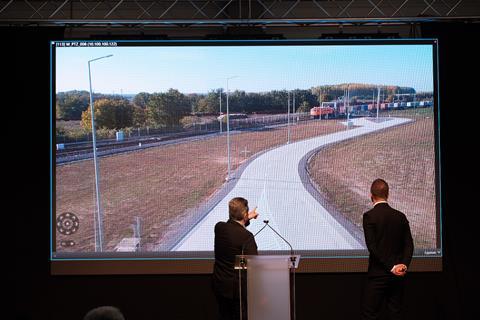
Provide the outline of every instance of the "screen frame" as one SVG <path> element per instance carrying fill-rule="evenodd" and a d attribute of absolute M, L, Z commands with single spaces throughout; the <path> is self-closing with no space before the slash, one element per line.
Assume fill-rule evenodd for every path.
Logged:
<path fill-rule="evenodd" d="M 438 48 L 438 39 L 343 39 L 339 40 L 331 39 L 325 40 L 311 39 L 289 40 L 120 40 L 116 41 L 108 40 L 86 40 L 62 40 L 50 42 L 50 189 L 50 269 L 52 275 L 135 274 L 203 274 L 212 272 L 214 259 L 210 257 L 167 258 L 152 255 L 136 256 L 124 256 L 116 254 L 115 258 L 109 258 L 104 255 L 97 258 L 95 254 L 90 255 L 80 258 L 65 257 L 61 258 L 54 256 L 55 232 L 55 152 L 55 95 L 55 44 L 69 42 L 115 42 L 134 43 L 138 46 L 150 46 L 154 44 L 160 46 L 257 46 L 318 45 L 322 46 L 335 45 L 419 45 L 423 44 L 432 45 L 433 68 L 434 122 L 435 156 L 436 218 L 437 246 L 441 252 L 432 256 L 414 255 L 409 271 L 417 272 L 442 271 L 443 245 L 442 213 L 443 209 L 442 177 L 440 131 L 440 110 Z M 297 271 L 301 273 L 317 273 L 366 272 L 368 265 L 368 256 L 345 256 L 303 257 Z M 284 254 L 287 252 L 278 252 Z"/>

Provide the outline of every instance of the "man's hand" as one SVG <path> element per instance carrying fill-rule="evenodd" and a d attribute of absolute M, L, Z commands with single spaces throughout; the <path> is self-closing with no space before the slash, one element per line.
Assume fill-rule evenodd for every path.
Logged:
<path fill-rule="evenodd" d="M 403 276 L 405 275 L 407 270 L 407 266 L 404 264 L 397 264 L 396 266 L 395 264 L 391 271 L 394 275 L 399 276 Z"/>
<path fill-rule="evenodd" d="M 248 213 L 248 217 L 249 221 L 251 219 L 255 219 L 257 218 L 259 214 L 256 211 L 257 207 L 256 206 L 253 210 Z"/>

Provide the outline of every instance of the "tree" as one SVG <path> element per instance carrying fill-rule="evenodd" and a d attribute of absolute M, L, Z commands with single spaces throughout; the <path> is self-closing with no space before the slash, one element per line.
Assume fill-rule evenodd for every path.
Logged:
<path fill-rule="evenodd" d="M 60 111 L 60 107 L 58 101 L 58 99 L 57 99 L 55 107 L 55 119 L 57 120 L 61 119 Z"/>
<path fill-rule="evenodd" d="M 309 108 L 314 105 L 318 105 L 318 101 L 316 96 L 310 91 L 312 90 L 303 90 L 297 89 L 293 92 L 295 93 L 296 103 L 297 106 L 301 106 L 304 102 L 307 102 Z"/>
<path fill-rule="evenodd" d="M 144 127 L 146 124 L 147 114 L 146 110 L 141 108 L 142 107 L 134 106 L 133 110 L 133 114 L 132 125 L 135 127 Z"/>
<path fill-rule="evenodd" d="M 81 120 L 81 124 L 82 128 L 86 131 L 90 131 L 92 130 L 91 119 L 91 109 L 89 106 L 88 109 L 82 113 Z M 96 128 L 98 128 L 98 123 L 96 123 Z"/>
<path fill-rule="evenodd" d="M 57 94 L 56 99 L 56 104 L 57 108 L 56 113 L 56 118 L 64 120 L 80 120 L 83 112 L 88 108 L 89 102 L 89 93 L 86 91 L 70 91 L 68 92 L 62 92 Z"/>
<path fill-rule="evenodd" d="M 149 97 L 150 99 L 150 94 L 145 92 L 141 92 L 136 95 L 135 96 L 133 99 L 133 103 L 136 107 L 140 107 L 141 109 L 145 109 L 148 103 Z"/>
<path fill-rule="evenodd" d="M 309 112 L 310 110 L 310 105 L 308 101 L 303 101 L 300 105 L 297 110 L 297 112 L 303 113 L 304 112 Z"/>
<path fill-rule="evenodd" d="M 213 108 L 210 104 L 207 98 L 208 97 L 205 97 L 198 100 L 195 108 L 195 112 L 198 113 L 213 113 Z"/>
<path fill-rule="evenodd" d="M 191 108 L 190 105 L 190 101 L 186 96 L 175 89 L 170 89 L 165 93 L 155 93 L 151 95 L 147 105 L 147 121 L 149 125 L 156 127 L 178 126 L 181 118 L 190 113 Z"/>
<path fill-rule="evenodd" d="M 102 99 L 94 101 L 95 109 L 95 122 L 97 128 L 114 129 L 119 129 L 132 126 L 133 120 L 134 107 L 127 100 L 117 99 Z M 89 108 L 82 113 L 82 118 L 81 122 L 83 127 L 88 130 L 91 130 L 91 108 Z"/>
<path fill-rule="evenodd" d="M 220 104 L 220 97 L 224 90 L 220 89 L 215 89 L 217 90 L 213 90 L 208 93 L 206 99 L 208 107 L 206 113 L 210 113 L 210 114 L 219 112 Z M 224 103 L 223 100 L 227 98 L 222 95 L 222 103 L 225 108 L 226 100 Z"/>
<path fill-rule="evenodd" d="M 322 95 L 321 93 L 320 100 L 322 102 L 328 102 L 334 100 L 334 96 L 330 94 L 327 94 L 323 93 Z"/>

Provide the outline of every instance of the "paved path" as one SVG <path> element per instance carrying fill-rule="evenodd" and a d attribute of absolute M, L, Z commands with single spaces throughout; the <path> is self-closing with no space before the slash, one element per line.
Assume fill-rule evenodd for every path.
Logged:
<path fill-rule="evenodd" d="M 301 180 L 298 167 L 300 160 L 310 151 L 323 146 L 405 123 L 412 120 L 397 118 L 384 118 L 383 121 L 376 122 L 363 118 L 352 119 L 355 127 L 350 129 L 285 145 L 265 153 L 254 160 L 246 167 L 235 186 L 172 250 L 177 251 L 213 251 L 214 245 L 214 225 L 219 221 L 226 221 L 228 217 L 228 201 L 234 197 L 243 197 L 247 199 L 251 209 L 256 206 L 260 215 L 257 220 L 252 220 L 248 229 L 255 234 L 264 225 L 263 220 L 270 220 L 269 224 L 291 243 L 294 250 L 325 250 L 364 249 L 364 244 L 359 242 L 335 219 L 318 202 L 304 187 Z M 273 231 L 266 228 L 255 238 L 260 250 L 285 250 L 289 248 Z"/>

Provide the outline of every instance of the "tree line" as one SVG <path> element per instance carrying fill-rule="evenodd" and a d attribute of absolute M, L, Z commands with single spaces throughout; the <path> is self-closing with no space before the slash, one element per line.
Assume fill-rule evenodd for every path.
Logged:
<path fill-rule="evenodd" d="M 129 99 L 117 95 L 93 94 L 96 128 L 117 129 L 132 127 L 143 127 L 162 128 L 180 125 L 182 118 L 194 114 L 218 114 L 226 111 L 227 96 L 223 89 L 216 89 L 204 94 L 184 94 L 175 89 L 170 89 L 166 92 L 154 93 L 141 92 Z M 248 92 L 237 90 L 229 93 L 229 111 L 233 113 L 287 113 L 287 106 L 290 95 L 290 103 L 293 109 L 293 95 L 295 99 L 295 112 L 308 112 L 312 106 L 317 106 L 324 101 L 330 101 L 342 98 L 347 87 L 347 83 L 339 85 L 330 85 L 313 87 L 309 89 L 283 90 L 274 90 L 266 92 Z M 69 91 L 56 94 L 56 120 L 80 120 L 83 128 L 91 132 L 91 113 L 89 95 L 89 91 Z M 362 99 L 371 99 L 377 87 L 373 85 L 361 84 L 348 84 L 351 100 Z M 413 88 L 393 86 L 383 86 L 384 95 L 392 96 L 401 93 L 416 93 Z"/>

